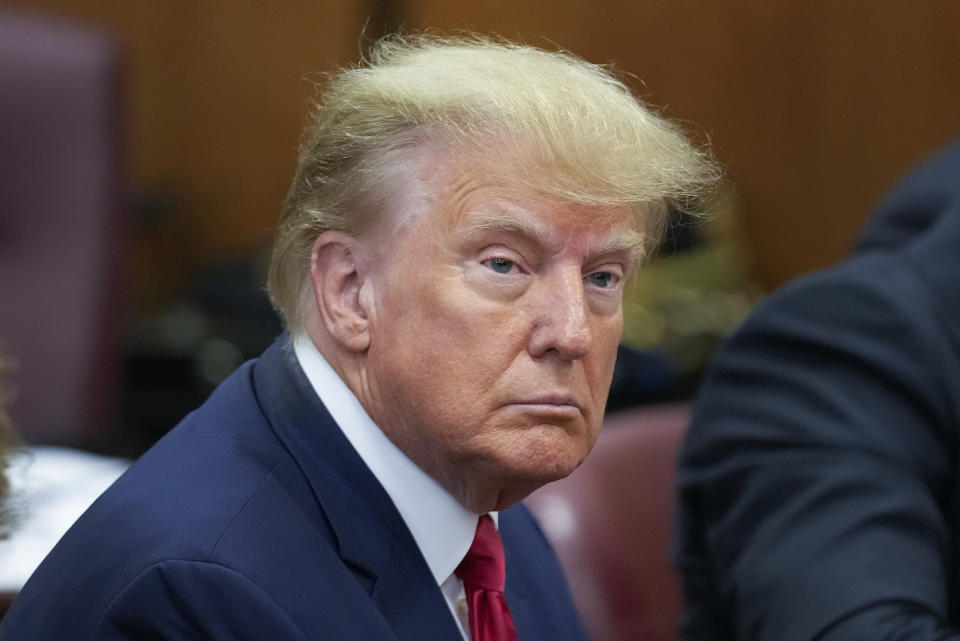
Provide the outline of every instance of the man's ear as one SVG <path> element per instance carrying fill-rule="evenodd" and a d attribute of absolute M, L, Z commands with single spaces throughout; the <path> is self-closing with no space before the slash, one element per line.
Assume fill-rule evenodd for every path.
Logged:
<path fill-rule="evenodd" d="M 369 269 L 371 262 L 365 243 L 355 237 L 342 232 L 330 231 L 321 234 L 314 243 L 311 254 L 310 269 L 314 295 L 321 322 L 332 337 L 349 351 L 364 352 L 370 345 L 369 325 L 370 304 Z"/>

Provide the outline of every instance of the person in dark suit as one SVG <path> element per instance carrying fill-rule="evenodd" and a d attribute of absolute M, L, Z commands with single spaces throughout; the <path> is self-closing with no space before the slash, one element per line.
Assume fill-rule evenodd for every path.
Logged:
<path fill-rule="evenodd" d="M 761 304 L 718 354 L 697 402 L 694 419 L 680 459 L 680 524 L 677 558 L 684 575 L 688 608 L 683 637 L 690 640 L 823 641 L 960 639 L 960 220 L 960 144 L 953 145 L 912 174 L 887 198 L 863 233 L 853 255 L 837 266 L 788 285 Z"/>
<path fill-rule="evenodd" d="M 477 38 L 445 39 L 409 37 L 380 41 L 363 65 L 333 75 L 307 129 L 275 244 L 268 289 L 289 330 L 258 359 L 241 367 L 201 406 L 147 453 L 83 515 L 30 579 L 0 629 L 5 641 L 81 639 L 251 639 L 559 641 L 583 638 L 556 558 L 521 500 L 535 488 L 569 474 L 589 453 L 600 426 L 622 326 L 623 284 L 655 243 L 668 209 L 701 195 L 717 176 L 714 164 L 673 126 L 648 110 L 605 70 L 565 54 Z"/>

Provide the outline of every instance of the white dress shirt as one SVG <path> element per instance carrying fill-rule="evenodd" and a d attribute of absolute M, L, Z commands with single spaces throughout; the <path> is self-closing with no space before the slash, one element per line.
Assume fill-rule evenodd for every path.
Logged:
<path fill-rule="evenodd" d="M 311 385 L 339 427 L 390 497 L 410 531 L 445 599 L 465 641 L 470 641 L 463 584 L 453 573 L 471 547 L 478 521 L 478 515 L 464 508 L 456 499 L 393 444 L 367 414 L 357 398 L 325 359 L 306 334 L 298 334 L 293 341 L 295 354 Z M 494 511 L 491 516 L 497 523 L 497 515 Z"/>

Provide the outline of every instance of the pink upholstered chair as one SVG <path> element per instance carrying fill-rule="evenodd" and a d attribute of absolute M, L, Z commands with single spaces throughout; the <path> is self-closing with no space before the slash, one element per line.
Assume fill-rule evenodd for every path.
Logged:
<path fill-rule="evenodd" d="M 115 417 L 119 361 L 119 243 L 123 221 L 121 189 L 120 55 L 116 46 L 105 34 L 0 7 L 0 324 L 0 343 L 19 363 L 12 377 L 18 391 L 11 410 L 18 429 L 26 440 L 66 444 L 80 442 L 111 427 Z"/>
<path fill-rule="evenodd" d="M 675 461 L 690 416 L 686 404 L 673 404 L 621 411 L 608 417 L 593 452 L 581 467 L 565 479 L 543 487 L 527 499 L 560 557 L 568 578 L 576 606 L 592 641 L 675 641 L 683 609 L 679 575 L 669 562 L 673 526 Z"/>

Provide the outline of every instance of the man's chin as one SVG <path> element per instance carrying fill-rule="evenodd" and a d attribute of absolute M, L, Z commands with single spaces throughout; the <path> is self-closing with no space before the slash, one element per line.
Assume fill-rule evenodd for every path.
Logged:
<path fill-rule="evenodd" d="M 582 458 L 573 457 L 568 460 L 552 460 L 548 463 L 536 464 L 529 459 L 524 460 L 510 459 L 493 461 L 489 460 L 481 466 L 481 471 L 474 474 L 472 481 L 464 478 L 458 486 L 461 492 L 454 492 L 462 504 L 469 509 L 478 513 L 505 509 L 523 500 L 530 494 L 544 485 L 568 476 L 578 465 Z"/>
<path fill-rule="evenodd" d="M 563 458 L 557 457 L 541 461 L 538 465 L 534 460 L 516 461 L 505 470 L 502 496 L 511 498 L 511 504 L 518 502 L 534 491 L 547 484 L 566 477 L 576 469 L 585 457 L 586 453 L 575 455 L 568 452 Z"/>

